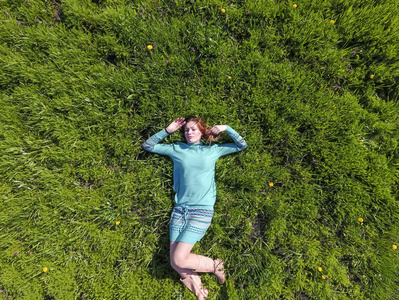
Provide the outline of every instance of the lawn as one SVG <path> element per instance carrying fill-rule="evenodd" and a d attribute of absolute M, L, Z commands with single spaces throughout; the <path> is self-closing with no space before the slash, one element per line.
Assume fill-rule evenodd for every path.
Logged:
<path fill-rule="evenodd" d="M 141 1 L 121 0 L 0 0 L 0 222 L 0 299 L 166 299 L 196 299 L 181 282 L 169 262 L 169 222 L 173 204 L 173 164 L 171 158 L 146 152 L 141 146 L 145 140 L 167 126 L 177 117 L 200 116 L 210 125 L 227 124 L 245 138 L 248 148 L 244 151 L 220 158 L 216 165 L 217 200 L 212 224 L 203 239 L 193 247 L 193 253 L 226 260 L 227 282 L 221 287 L 213 275 L 203 273 L 202 280 L 210 292 L 210 299 L 399 299 L 399 293 L 399 130 L 399 7 L 396 0 L 324 0 L 314 1 L 252 0 L 232 1 L 210 0 Z M 175 133 L 161 142 L 170 143 L 185 140 Z M 233 142 L 225 133 L 218 143 Z"/>

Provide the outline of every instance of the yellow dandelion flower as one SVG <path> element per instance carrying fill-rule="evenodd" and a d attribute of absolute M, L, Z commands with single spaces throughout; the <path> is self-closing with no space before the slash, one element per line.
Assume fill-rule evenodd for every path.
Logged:
<path fill-rule="evenodd" d="M 335 22 L 335 20 L 331 20 L 330 23 L 330 24 L 334 24 Z"/>
<path fill-rule="evenodd" d="M 225 13 L 225 9 L 221 9 L 221 12 L 224 13 Z"/>
<path fill-rule="evenodd" d="M 47 266 L 46 268 L 45 266 L 43 269 L 43 272 L 47 272 L 48 270 Z"/>
<path fill-rule="evenodd" d="M 372 75 L 371 73 L 370 78 L 373 79 L 374 77 L 373 73 Z"/>
<path fill-rule="evenodd" d="M 321 278 L 326 279 L 326 276 L 324 275 L 321 276 L 323 277 Z"/>
<path fill-rule="evenodd" d="M 397 245 L 392 245 L 392 247 L 395 251 L 397 249 Z"/>
<path fill-rule="evenodd" d="M 360 145 L 364 144 L 362 143 L 364 142 L 359 142 Z"/>
<path fill-rule="evenodd" d="M 320 267 L 318 267 L 318 271 L 320 271 L 321 273 L 322 269 L 321 267 Z"/>
<path fill-rule="evenodd" d="M 153 48 L 153 46 L 151 45 L 149 45 L 146 47 L 150 50 L 154 49 Z"/>
<path fill-rule="evenodd" d="M 294 3 L 293 8 L 296 8 L 297 6 L 297 4 L 295 4 Z"/>
<path fill-rule="evenodd" d="M 116 221 L 116 225 L 119 225 L 120 223 L 120 221 Z"/>
<path fill-rule="evenodd" d="M 273 182 L 270 182 L 269 185 L 271 187 L 273 187 L 274 183 L 273 185 Z"/>
<path fill-rule="evenodd" d="M 228 76 L 228 79 L 231 79 L 231 76 Z"/>
<path fill-rule="evenodd" d="M 358 221 L 362 223 L 363 222 L 363 218 L 358 218 Z"/>

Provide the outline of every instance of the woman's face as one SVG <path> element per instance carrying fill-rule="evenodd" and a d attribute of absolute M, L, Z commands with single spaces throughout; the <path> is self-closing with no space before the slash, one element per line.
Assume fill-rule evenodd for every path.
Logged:
<path fill-rule="evenodd" d="M 185 126 L 185 137 L 187 142 L 192 143 L 197 143 L 201 141 L 202 133 L 197 126 L 197 124 L 193 121 L 189 121 Z"/>

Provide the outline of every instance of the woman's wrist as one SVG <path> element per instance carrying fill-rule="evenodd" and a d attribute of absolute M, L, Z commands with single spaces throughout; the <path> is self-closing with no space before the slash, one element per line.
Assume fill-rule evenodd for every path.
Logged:
<path fill-rule="evenodd" d="M 168 135 L 170 135 L 172 133 L 168 131 L 166 127 L 165 130 Z"/>

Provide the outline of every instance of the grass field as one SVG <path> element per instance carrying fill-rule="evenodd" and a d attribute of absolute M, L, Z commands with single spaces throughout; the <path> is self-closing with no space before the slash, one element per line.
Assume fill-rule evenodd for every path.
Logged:
<path fill-rule="evenodd" d="M 216 0 L 135 1 L 125 0 L 0 0 L 0 179 L 0 299 L 196 299 L 182 284 L 169 262 L 169 222 L 173 204 L 173 165 L 169 158 L 146 152 L 141 146 L 144 141 L 179 117 L 194 115 L 206 119 L 209 125 L 228 124 L 249 143 L 245 151 L 220 158 L 216 166 L 217 198 L 213 222 L 205 237 L 192 249 L 195 253 L 225 259 L 227 266 L 227 282 L 221 287 L 212 274 L 201 276 L 213 299 L 399 299 L 399 162 L 399 94 L 399 8 L 397 0 L 309 0 L 293 1 L 271 0 L 224 1 Z M 162 142 L 169 143 L 185 140 L 176 133 Z M 226 133 L 219 142 L 232 142 Z"/>

